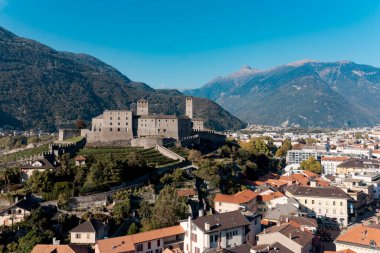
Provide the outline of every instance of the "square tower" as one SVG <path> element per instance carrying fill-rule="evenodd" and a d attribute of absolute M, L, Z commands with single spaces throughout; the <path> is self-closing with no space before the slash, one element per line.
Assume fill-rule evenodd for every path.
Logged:
<path fill-rule="evenodd" d="M 137 115 L 148 115 L 149 113 L 149 108 L 148 101 L 144 99 L 141 99 L 137 101 Z"/>
<path fill-rule="evenodd" d="M 185 115 L 191 119 L 193 118 L 193 102 L 191 97 L 187 97 L 186 100 L 186 111 Z"/>

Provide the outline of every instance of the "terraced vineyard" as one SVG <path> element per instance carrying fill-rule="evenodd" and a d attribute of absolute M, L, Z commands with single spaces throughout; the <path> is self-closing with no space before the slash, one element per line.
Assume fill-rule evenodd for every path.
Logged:
<path fill-rule="evenodd" d="M 21 159 L 30 157 L 30 156 L 42 154 L 44 152 L 48 152 L 49 148 L 49 144 L 45 144 L 34 148 L 27 149 L 10 154 L 0 156 L 0 163 L 3 163 L 17 161 Z"/>
<path fill-rule="evenodd" d="M 97 148 L 86 148 L 82 149 L 79 153 L 81 155 L 94 155 L 97 159 L 101 159 L 101 157 L 109 156 L 111 154 L 117 159 L 123 160 L 127 159 L 128 154 L 134 152 L 142 156 L 146 160 L 148 164 L 159 167 L 172 164 L 178 162 L 164 156 L 154 149 L 147 149 L 131 147 L 120 148 L 108 147 L 101 147 Z"/>

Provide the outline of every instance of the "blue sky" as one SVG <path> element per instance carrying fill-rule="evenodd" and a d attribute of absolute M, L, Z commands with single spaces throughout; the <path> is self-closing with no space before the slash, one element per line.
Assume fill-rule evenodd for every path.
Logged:
<path fill-rule="evenodd" d="M 380 67 L 380 1 L 322 0 L 315 1 L 269 0 L 194 0 L 190 1 L 178 0 L 0 0 L 0 25 L 21 36 L 32 38 L 59 50 L 88 53 L 115 67 L 133 80 L 144 82 L 155 88 L 194 88 L 199 87 L 217 76 L 221 76 L 236 71 L 246 64 L 256 68 L 263 69 L 303 59 L 311 59 L 323 61 L 348 60 Z"/>

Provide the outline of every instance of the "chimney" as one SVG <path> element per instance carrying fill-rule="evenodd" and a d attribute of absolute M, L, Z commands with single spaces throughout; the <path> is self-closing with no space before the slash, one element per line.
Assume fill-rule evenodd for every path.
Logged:
<path fill-rule="evenodd" d="M 221 233 L 219 232 L 218 240 L 218 244 L 217 249 L 220 251 L 222 249 L 221 244 Z"/>
<path fill-rule="evenodd" d="M 209 222 L 205 222 L 205 230 L 208 231 L 210 230 L 210 223 Z"/>
<path fill-rule="evenodd" d="M 289 233 L 289 239 L 293 240 L 292 239 L 292 235 L 293 234 Z"/>
<path fill-rule="evenodd" d="M 290 222 L 289 221 L 289 217 L 286 217 L 285 220 L 286 223 Z"/>
<path fill-rule="evenodd" d="M 305 228 L 302 226 L 300 227 L 301 231 L 305 231 Z"/>
<path fill-rule="evenodd" d="M 19 202 L 18 201 L 18 196 L 16 196 L 14 200 L 15 203 Z"/>
<path fill-rule="evenodd" d="M 266 234 L 266 229 L 264 227 L 263 234 Z"/>
<path fill-rule="evenodd" d="M 60 240 L 56 240 L 55 236 L 53 239 L 53 243 L 52 241 L 53 245 L 59 245 L 60 244 Z"/>
<path fill-rule="evenodd" d="M 204 213 L 203 209 L 199 209 L 199 213 L 198 216 L 200 217 L 204 216 Z"/>
<path fill-rule="evenodd" d="M 310 180 L 310 187 L 317 187 L 317 183 L 316 180 Z"/>

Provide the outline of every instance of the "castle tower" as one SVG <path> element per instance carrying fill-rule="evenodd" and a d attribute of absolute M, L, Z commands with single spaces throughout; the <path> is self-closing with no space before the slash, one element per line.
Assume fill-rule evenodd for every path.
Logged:
<path fill-rule="evenodd" d="M 185 115 L 191 119 L 193 118 L 193 102 L 191 97 L 187 97 L 186 100 L 186 111 Z"/>
<path fill-rule="evenodd" d="M 141 99 L 137 101 L 137 115 L 148 115 L 149 113 L 149 108 L 148 101 L 144 99 Z"/>

